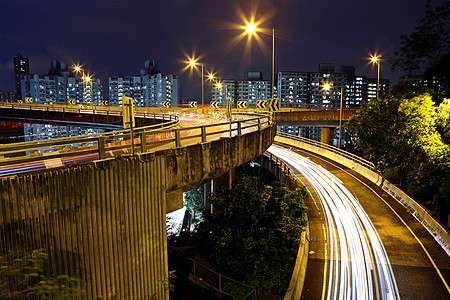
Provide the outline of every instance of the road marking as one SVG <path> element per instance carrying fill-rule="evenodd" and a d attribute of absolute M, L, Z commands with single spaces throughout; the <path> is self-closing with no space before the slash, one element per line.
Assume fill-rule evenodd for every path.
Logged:
<path fill-rule="evenodd" d="M 326 162 L 332 165 L 351 176 L 368 188 L 370 190 L 386 204 L 405 226 L 410 232 L 420 245 L 430 261 L 447 290 L 450 295 L 450 288 L 449 286 L 443 277 L 439 269 L 429 253 L 426 249 L 422 242 L 420 240 L 412 230 L 406 223 L 402 218 L 385 199 L 383 199 L 380 195 L 364 182 L 355 176 L 334 163 L 327 161 Z M 322 158 L 314 154 L 310 154 L 312 155 L 324 161 L 326 161 Z M 303 149 L 297 148 L 301 150 Z"/>
<path fill-rule="evenodd" d="M 325 296 L 326 286 L 326 281 L 327 275 L 326 277 L 327 269 L 327 258 L 327 238 L 325 226 L 323 223 L 322 225 L 324 240 L 324 246 L 325 250 L 324 255 L 325 253 L 324 266 L 323 279 L 322 298 L 320 299 L 324 300 Z"/>

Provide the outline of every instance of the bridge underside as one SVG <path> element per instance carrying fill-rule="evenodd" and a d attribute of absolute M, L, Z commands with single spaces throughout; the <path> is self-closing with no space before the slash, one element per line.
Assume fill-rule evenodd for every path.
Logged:
<path fill-rule="evenodd" d="M 275 124 L 262 130 L 235 137 L 153 153 L 144 153 L 133 156 L 125 156 L 98 161 L 88 164 L 21 176 L 13 176 L 0 179 L 0 249 L 4 253 L 10 249 L 20 253 L 44 247 L 49 255 L 48 275 L 66 274 L 83 278 L 86 282 L 88 298 L 117 296 L 121 299 L 146 299 L 156 293 L 157 299 L 169 299 L 162 282 L 167 279 L 168 271 L 165 214 L 182 206 L 182 192 L 194 187 L 258 156 L 272 144 L 275 134 Z"/>

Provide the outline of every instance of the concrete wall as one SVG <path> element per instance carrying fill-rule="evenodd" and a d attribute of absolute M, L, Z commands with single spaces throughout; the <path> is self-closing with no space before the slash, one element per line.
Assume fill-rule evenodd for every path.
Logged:
<path fill-rule="evenodd" d="M 109 297 L 116 295 L 121 299 L 146 299 L 154 294 L 160 299 L 168 299 L 168 292 L 161 283 L 168 278 L 166 228 L 166 213 L 182 207 L 182 192 L 223 174 L 229 170 L 259 155 L 272 144 L 275 134 L 275 124 L 262 130 L 231 138 L 223 138 L 216 141 L 152 153 L 144 153 L 133 156 L 128 155 L 67 168 L 48 170 L 41 173 L 0 178 L 0 254 L 10 250 L 21 252 L 44 247 L 49 255 L 48 275 L 66 274 L 83 278 L 86 282 L 86 289 L 89 300 L 98 296 Z"/>

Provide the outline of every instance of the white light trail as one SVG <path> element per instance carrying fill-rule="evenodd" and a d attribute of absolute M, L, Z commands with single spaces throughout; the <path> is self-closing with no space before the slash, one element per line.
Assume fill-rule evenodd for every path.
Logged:
<path fill-rule="evenodd" d="M 279 157 L 296 169 L 311 183 L 320 199 L 325 213 L 328 231 L 329 249 L 329 267 L 325 299 L 383 299 L 387 300 L 394 299 L 400 299 L 394 275 L 385 250 L 380 238 L 372 222 L 356 198 L 347 190 L 342 181 L 325 169 L 304 157 L 283 147 L 272 145 L 267 151 Z"/>

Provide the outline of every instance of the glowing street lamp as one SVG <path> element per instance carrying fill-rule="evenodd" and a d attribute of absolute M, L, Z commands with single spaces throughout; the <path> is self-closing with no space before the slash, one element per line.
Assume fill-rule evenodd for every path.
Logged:
<path fill-rule="evenodd" d="M 370 61 L 371 59 L 371 63 L 376 64 L 377 64 L 378 73 L 377 78 L 377 90 L 376 94 L 377 100 L 379 96 L 379 87 L 380 69 L 380 55 L 372 55 Z"/>
<path fill-rule="evenodd" d="M 343 95 L 343 86 L 341 86 L 340 89 L 341 89 L 340 96 L 340 111 L 339 128 L 338 146 L 338 149 L 340 149 L 341 141 L 342 122 L 342 113 Z M 332 86 L 328 83 L 325 83 L 323 87 L 324 90 L 326 91 L 330 91 Z"/>

